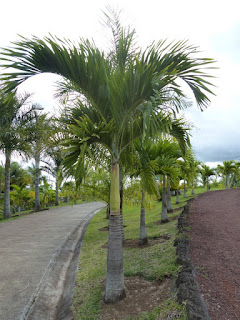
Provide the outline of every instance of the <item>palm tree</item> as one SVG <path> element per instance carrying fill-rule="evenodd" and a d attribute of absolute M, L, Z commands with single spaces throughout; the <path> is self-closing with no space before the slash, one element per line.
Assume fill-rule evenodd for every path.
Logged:
<path fill-rule="evenodd" d="M 47 172 L 51 174 L 55 179 L 55 206 L 59 206 L 59 191 L 58 193 L 63 178 L 62 169 L 61 171 L 63 159 L 63 154 L 62 149 L 58 146 L 51 146 L 53 147 L 49 147 L 45 152 L 45 155 L 49 157 L 52 161 L 41 160 L 45 163 L 45 166 L 41 167 L 42 170 Z"/>
<path fill-rule="evenodd" d="M 26 129 L 27 124 L 31 121 L 33 114 L 34 110 L 34 106 L 30 106 L 26 107 L 25 105 L 29 97 L 28 93 L 22 97 L 17 97 L 15 93 L 6 95 L 3 89 L 0 93 L 0 106 L 1 110 L 0 115 L 0 150 L 4 153 L 5 157 L 5 176 L 4 199 L 4 218 L 7 219 L 11 216 L 10 205 L 10 172 L 11 156 L 13 152 L 17 152 L 21 153 L 25 152 L 29 149 L 28 140 L 28 133 Z"/>
<path fill-rule="evenodd" d="M 158 166 L 157 173 L 162 175 L 162 205 L 161 218 L 161 222 L 164 223 L 168 222 L 168 214 L 167 216 L 168 208 L 167 190 L 166 181 L 166 175 L 173 184 L 177 178 L 178 180 L 179 172 L 178 158 L 180 158 L 184 152 L 186 145 L 190 143 L 188 140 L 188 134 L 187 137 L 181 141 L 182 140 L 178 139 L 178 143 L 170 140 L 163 140 L 160 147 L 159 152 L 158 159 Z"/>
<path fill-rule="evenodd" d="M 113 18 L 106 15 L 107 22 L 113 31 L 114 45 L 110 52 L 105 53 L 97 48 L 93 42 L 82 40 L 77 46 L 69 41 L 62 41 L 56 38 L 48 37 L 41 39 L 35 37 L 31 39 L 21 38 L 20 42 L 15 42 L 12 48 L 3 50 L 2 55 L 5 60 L 5 66 L 13 68 L 14 72 L 5 73 L 1 77 L 7 82 L 8 90 L 12 90 L 25 80 L 39 73 L 50 72 L 63 76 L 68 83 L 62 87 L 62 92 L 73 90 L 79 93 L 82 98 L 78 103 L 79 116 L 75 117 L 72 112 L 74 121 L 70 126 L 72 136 L 69 142 L 68 154 L 66 156 L 69 166 L 76 164 L 76 170 L 82 168 L 82 157 L 87 149 L 87 145 L 102 143 L 108 150 L 108 154 L 111 159 L 110 221 L 105 302 L 115 302 L 125 295 L 123 271 L 122 242 L 120 228 L 119 162 L 120 156 L 124 149 L 137 137 L 141 134 L 143 112 L 145 112 L 143 125 L 148 126 L 151 120 L 152 126 L 158 127 L 153 115 L 167 108 L 166 102 L 174 107 L 181 108 L 181 104 L 184 93 L 176 80 L 181 79 L 190 87 L 201 109 L 210 103 L 206 93 L 212 93 L 204 69 L 214 60 L 195 57 L 196 49 L 185 41 L 167 44 L 166 40 L 153 44 L 143 51 L 133 48 L 135 31 L 128 28 L 123 28 L 119 22 L 118 16 L 113 14 Z"/>
<path fill-rule="evenodd" d="M 230 182 L 229 180 L 231 173 L 235 173 L 236 174 L 238 170 L 237 167 L 236 162 L 233 160 L 229 160 L 231 161 L 223 161 L 223 165 L 219 165 L 217 166 L 217 170 L 219 174 L 225 176 L 225 189 L 228 189 L 230 186 Z"/>
<path fill-rule="evenodd" d="M 155 176 L 158 171 L 163 170 L 163 163 L 160 170 L 159 166 L 164 155 L 166 162 L 165 166 L 169 167 L 173 157 L 181 157 L 181 150 L 177 143 L 173 143 L 169 140 L 163 140 L 163 136 L 167 134 L 164 132 L 160 132 L 163 127 L 168 133 L 167 135 L 169 139 L 175 137 L 179 142 L 183 149 L 185 149 L 186 145 L 190 143 L 186 125 L 183 119 L 174 119 L 161 115 L 162 119 L 161 120 L 162 125 L 157 134 L 153 139 L 145 134 L 140 138 L 134 141 L 133 145 L 134 149 L 138 156 L 134 161 L 135 175 L 141 177 L 142 199 L 141 204 L 140 225 L 139 244 L 142 245 L 148 242 L 145 221 L 145 196 L 146 192 L 153 194 L 153 193 L 158 194 L 158 189 Z M 170 210 L 171 200 L 169 195 L 170 191 L 170 186 L 167 186 L 167 209 Z M 163 208 L 165 204 L 165 185 L 163 182 Z M 170 185 L 170 179 L 168 175 L 168 185 Z M 165 174 L 162 181 L 165 182 Z"/>
<path fill-rule="evenodd" d="M 209 177 L 213 175 L 215 175 L 215 170 L 210 168 L 210 167 L 204 164 L 202 164 L 201 167 L 202 167 L 201 172 L 203 183 L 205 182 L 207 187 L 207 191 L 211 190 L 210 189 L 209 184 Z"/>
<path fill-rule="evenodd" d="M 137 139 L 134 143 L 134 149 L 136 156 L 134 160 L 134 175 L 141 178 L 141 194 L 142 198 L 141 201 L 140 222 L 139 245 L 143 245 L 148 243 L 148 239 L 146 230 L 145 217 L 145 196 L 147 192 L 151 194 L 158 194 L 157 184 L 155 179 L 156 161 L 157 156 L 156 151 L 156 145 L 152 140 L 147 140 L 143 142 L 142 139 Z"/>
<path fill-rule="evenodd" d="M 37 211 L 41 209 L 39 188 L 41 168 L 40 167 L 41 156 L 44 150 L 48 149 L 50 135 L 53 129 L 52 123 L 50 118 L 47 118 L 47 113 L 41 113 L 36 111 L 33 118 L 31 122 L 29 122 L 27 130 L 29 131 L 31 141 L 30 148 L 31 146 L 30 155 L 34 157 L 35 163 L 35 179 L 34 183 L 35 197 L 35 210 Z M 39 105 L 35 105 L 41 110 Z"/>
<path fill-rule="evenodd" d="M 4 168 L 1 164 L 0 166 L 0 199 L 1 201 L 2 189 L 2 183 L 4 175 Z"/>

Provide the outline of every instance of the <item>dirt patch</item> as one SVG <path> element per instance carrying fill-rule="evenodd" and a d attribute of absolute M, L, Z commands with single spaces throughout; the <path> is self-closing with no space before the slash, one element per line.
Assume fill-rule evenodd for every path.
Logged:
<path fill-rule="evenodd" d="M 206 302 L 211 320 L 240 320 L 240 266 L 240 215 L 239 211 L 240 203 L 240 189 L 233 189 L 231 190 L 209 192 L 198 197 L 192 204 L 189 215 L 190 237 L 190 252 L 192 263 L 196 266 L 197 280 L 202 294 Z"/>
<path fill-rule="evenodd" d="M 109 231 L 109 227 L 107 226 L 99 229 L 98 230 L 102 232 Z"/>
<path fill-rule="evenodd" d="M 139 239 L 129 239 L 124 241 L 123 243 L 123 247 L 126 248 L 136 249 L 135 248 L 141 249 L 152 246 L 156 244 L 165 242 L 166 241 L 171 239 L 171 236 L 167 234 L 166 235 L 158 236 L 160 237 L 155 237 L 148 239 L 148 243 L 143 245 L 139 245 Z M 109 246 L 106 244 L 102 246 L 102 248 L 106 248 Z"/>
<path fill-rule="evenodd" d="M 127 297 L 117 303 L 113 305 L 108 305 L 104 304 L 101 313 L 100 319 L 105 320 L 115 320 L 126 319 L 130 317 L 135 317 L 143 312 L 150 311 L 154 308 L 158 306 L 169 297 L 172 279 L 166 279 L 160 283 L 147 281 L 141 278 L 135 277 L 126 277 L 125 280 L 126 291 Z"/>
<path fill-rule="evenodd" d="M 165 235 L 148 239 L 148 243 L 140 246 L 139 243 L 139 239 L 132 239 L 126 240 L 124 241 L 123 246 L 125 248 L 144 248 L 152 246 L 156 244 L 165 242 L 166 241 L 171 239 L 171 236 L 167 234 L 168 235 Z"/>

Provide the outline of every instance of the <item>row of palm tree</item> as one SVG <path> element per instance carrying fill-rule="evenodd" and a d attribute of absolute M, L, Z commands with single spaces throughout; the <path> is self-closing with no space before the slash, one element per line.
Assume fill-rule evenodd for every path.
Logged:
<path fill-rule="evenodd" d="M 55 134 L 55 125 L 52 118 L 48 118 L 46 114 L 42 112 L 42 109 L 39 105 L 31 104 L 29 100 L 30 96 L 26 94 L 22 97 L 15 93 L 5 94 L 2 83 L 0 93 L 0 107 L 1 111 L 0 116 L 0 151 L 5 155 L 4 176 L 4 216 L 7 220 L 11 216 L 10 199 L 10 177 L 11 159 L 12 155 L 17 153 L 23 156 L 27 159 L 34 158 L 35 194 L 35 210 L 40 210 L 40 196 L 39 192 L 40 166 L 41 155 L 44 153 L 55 162 L 57 155 L 53 151 L 50 155 L 50 150 L 53 150 L 54 147 L 49 138 Z M 1 171 L 1 177 L 0 181 L 2 182 L 3 171 Z"/>
<path fill-rule="evenodd" d="M 106 14 L 106 24 L 111 28 L 113 35 L 113 45 L 108 52 L 104 52 L 95 46 L 94 42 L 87 40 L 82 40 L 76 45 L 69 41 L 56 38 L 50 36 L 43 39 L 35 37 L 31 39 L 22 38 L 11 47 L 2 50 L 2 58 L 5 62 L 3 66 L 12 68 L 10 72 L 5 72 L 1 77 L 5 84 L 4 94 L 14 92 L 21 83 L 33 76 L 40 73 L 48 72 L 60 75 L 64 78 L 60 85 L 59 94 L 74 94 L 74 107 L 67 109 L 61 119 L 64 124 L 65 149 L 64 166 L 70 173 L 75 175 L 76 181 L 80 184 L 84 176 L 86 158 L 98 159 L 100 149 L 105 155 L 106 162 L 111 167 L 110 174 L 110 203 L 109 234 L 105 302 L 110 303 L 115 302 L 125 296 L 123 265 L 120 186 L 121 174 L 126 169 L 128 164 L 125 160 L 131 154 L 135 155 L 139 150 L 144 153 L 138 159 L 144 168 L 139 174 L 142 182 L 143 206 L 145 189 L 154 186 L 154 182 L 152 178 L 147 182 L 146 176 L 152 177 L 159 167 L 154 160 L 150 160 L 146 169 L 146 144 L 149 140 L 154 144 L 161 138 L 172 136 L 175 121 L 179 126 L 179 122 L 175 117 L 176 113 L 187 106 L 185 94 L 181 82 L 188 85 L 194 96 L 197 104 L 201 109 L 207 106 L 210 101 L 207 94 L 211 93 L 208 70 L 214 60 L 197 56 L 197 49 L 184 41 L 169 43 L 165 41 L 154 43 L 144 50 L 135 47 L 135 30 L 121 27 L 117 13 Z M 174 136 L 180 146 L 187 141 L 181 131 Z M 37 166 L 39 159 L 36 151 L 35 157 Z M 162 174 L 170 176 L 170 169 Z"/>

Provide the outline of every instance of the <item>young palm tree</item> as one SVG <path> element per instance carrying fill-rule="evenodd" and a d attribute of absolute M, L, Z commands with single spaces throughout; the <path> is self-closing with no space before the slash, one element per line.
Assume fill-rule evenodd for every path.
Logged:
<path fill-rule="evenodd" d="M 181 157 L 181 150 L 177 143 L 173 143 L 169 140 L 163 140 L 164 133 L 166 137 L 165 131 L 161 133 L 161 128 L 159 128 L 158 135 L 151 139 L 145 135 L 145 139 L 142 137 L 134 141 L 133 146 L 137 156 L 134 162 L 135 174 L 136 176 L 140 176 L 141 180 L 142 194 L 140 222 L 139 244 L 142 245 L 148 242 L 145 221 L 145 202 L 144 200 L 146 192 L 158 194 L 158 189 L 155 176 L 160 169 L 164 170 L 162 161 L 164 156 L 166 161 L 165 166 L 169 167 L 173 157 Z M 178 120 L 163 116 L 162 117 L 161 122 L 163 127 L 167 130 L 169 138 L 175 137 L 184 150 L 189 143 L 188 129 L 182 118 Z M 165 187 L 163 183 L 163 208 L 165 205 Z M 167 202 L 167 209 L 171 208 L 167 200 Z M 158 167 L 161 161 L 161 169 Z M 164 175 L 163 180 L 166 179 Z"/>
<path fill-rule="evenodd" d="M 72 137 L 69 141 L 68 161 L 79 169 L 82 165 L 82 160 L 78 157 L 83 155 L 87 148 L 87 144 L 96 143 L 101 143 L 105 145 L 111 158 L 110 224 L 108 254 L 106 290 L 105 297 L 106 302 L 114 302 L 125 295 L 123 271 L 122 245 L 120 227 L 119 164 L 120 155 L 133 139 L 141 134 L 141 122 L 143 111 L 149 116 L 144 118 L 144 125 L 148 126 L 150 122 L 157 128 L 158 123 L 154 121 L 154 116 L 162 109 L 167 107 L 166 103 L 180 109 L 184 93 L 176 80 L 181 79 L 190 87 L 201 109 L 210 103 L 206 93 L 211 93 L 210 84 L 207 79 L 208 75 L 204 72 L 204 68 L 209 66 L 214 60 L 196 57 L 196 48 L 189 45 L 186 41 L 167 44 L 166 40 L 150 46 L 144 51 L 133 48 L 135 30 L 122 28 L 116 15 L 111 18 L 107 15 L 107 21 L 113 31 L 114 41 L 114 46 L 107 54 L 97 48 L 92 42 L 83 40 L 77 45 L 51 37 L 40 39 L 36 37 L 29 39 L 23 38 L 18 42 L 14 43 L 12 48 L 3 50 L 2 57 L 6 62 L 4 66 L 13 68 L 14 72 L 5 73 L 1 76 L 8 83 L 8 90 L 12 90 L 25 80 L 37 74 L 44 72 L 50 72 L 63 76 L 67 81 L 67 86 L 63 86 L 63 91 L 74 90 L 80 94 L 83 99 L 84 103 L 80 102 L 78 107 L 81 112 L 80 118 L 76 118 L 75 124 L 71 125 Z M 98 125 L 98 129 L 94 126 Z"/>
<path fill-rule="evenodd" d="M 223 165 L 218 165 L 217 167 L 217 171 L 218 171 L 220 175 L 225 176 L 225 189 L 228 189 L 230 186 L 230 182 L 229 180 L 231 173 L 235 173 L 236 174 L 238 170 L 237 167 L 236 162 L 233 160 L 229 160 L 231 161 L 223 161 Z"/>
<path fill-rule="evenodd" d="M 158 167 L 156 173 L 162 175 L 162 202 L 161 221 L 162 223 L 169 222 L 167 213 L 168 211 L 167 196 L 166 175 L 170 179 L 173 184 L 179 175 L 179 171 L 178 158 L 180 158 L 184 152 L 186 145 L 189 144 L 189 141 L 185 139 L 185 144 L 184 139 L 180 140 L 178 138 L 178 143 L 166 139 L 161 142 L 160 148 L 158 154 L 157 163 Z"/>
<path fill-rule="evenodd" d="M 210 189 L 209 184 L 209 180 L 210 176 L 215 175 L 215 170 L 210 168 L 210 167 L 204 164 L 202 164 L 201 167 L 202 167 L 201 172 L 203 183 L 206 182 L 207 190 L 208 192 Z"/>

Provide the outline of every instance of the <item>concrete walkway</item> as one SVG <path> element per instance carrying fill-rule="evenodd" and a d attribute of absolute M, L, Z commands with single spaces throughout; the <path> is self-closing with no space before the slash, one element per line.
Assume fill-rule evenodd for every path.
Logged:
<path fill-rule="evenodd" d="M 87 223 L 95 211 L 104 207 L 104 203 L 99 202 L 57 208 L 39 212 L 4 223 L 0 224 L 0 320 L 7 320 L 34 319 L 53 319 L 49 310 L 47 318 L 38 314 L 29 316 L 29 311 L 33 304 L 38 301 L 37 296 L 41 290 L 44 291 L 43 284 L 50 284 L 53 288 L 54 281 L 63 283 L 69 264 L 68 260 L 72 259 L 75 248 L 79 242 L 83 228 Z M 52 307 L 57 299 L 53 289 L 51 289 Z M 64 249 L 65 245 L 65 255 L 61 258 L 61 253 Z M 53 279 L 57 272 L 59 279 Z M 61 290 L 61 284 L 57 291 Z M 47 291 L 49 294 L 49 287 Z"/>

